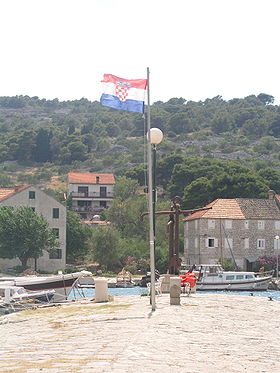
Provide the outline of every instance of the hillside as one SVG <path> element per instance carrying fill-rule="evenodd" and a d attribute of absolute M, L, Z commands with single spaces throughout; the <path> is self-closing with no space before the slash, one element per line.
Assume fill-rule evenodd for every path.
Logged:
<path fill-rule="evenodd" d="M 144 148 L 145 126 L 144 119 L 138 114 L 118 111 L 102 107 L 98 102 L 91 102 L 84 98 L 73 101 L 60 102 L 56 99 L 51 101 L 35 97 L 17 96 L 15 97 L 0 97 L 0 185 L 5 186 L 16 184 L 37 184 L 61 190 L 65 189 L 65 176 L 69 170 L 100 172 L 113 172 L 117 175 L 123 175 L 126 171 L 142 164 L 144 160 Z M 280 169 L 279 151 L 280 147 L 280 107 L 273 104 L 273 97 L 266 94 L 259 94 L 240 99 L 224 100 L 219 96 L 199 102 L 189 101 L 182 98 L 173 98 L 166 102 L 155 102 L 151 108 L 152 126 L 160 128 L 164 134 L 164 140 L 158 150 L 158 157 L 162 159 L 174 152 L 183 156 L 198 156 L 223 160 L 235 160 L 253 169 L 271 166 L 276 170 Z"/>

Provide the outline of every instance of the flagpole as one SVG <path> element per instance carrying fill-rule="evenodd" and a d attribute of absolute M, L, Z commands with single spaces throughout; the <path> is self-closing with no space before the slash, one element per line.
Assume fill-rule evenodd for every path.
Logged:
<path fill-rule="evenodd" d="M 149 236 L 150 258 L 151 285 L 150 292 L 150 300 L 152 308 L 152 311 L 155 311 L 156 306 L 155 301 L 155 254 L 154 250 L 155 246 L 154 227 L 153 210 L 153 196 L 152 159 L 152 154 L 150 134 L 151 125 L 150 110 L 150 76 L 149 67 L 147 67 L 147 131 L 148 135 L 147 150 L 148 172 L 148 193 L 149 229 Z"/>

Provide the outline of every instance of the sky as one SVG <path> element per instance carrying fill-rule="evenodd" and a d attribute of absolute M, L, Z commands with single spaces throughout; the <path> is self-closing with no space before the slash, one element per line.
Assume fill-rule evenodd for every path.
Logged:
<path fill-rule="evenodd" d="M 279 49 L 280 25 L 279 19 L 280 7 L 280 0 L 96 0 L 0 0 L 0 33 L 1 37 L 0 58 L 0 96 L 28 95 L 46 99 L 73 100 L 84 97 L 91 101 L 99 100 L 101 93 L 101 80 L 105 72 L 127 79 L 137 79 L 146 78 L 148 66 L 150 71 L 150 90 L 151 102 L 160 101 L 165 102 L 174 97 L 182 97 L 187 100 L 200 101 L 220 95 L 226 100 L 245 97 L 252 94 L 266 93 L 275 97 L 275 103 L 280 105 L 280 53 Z"/>

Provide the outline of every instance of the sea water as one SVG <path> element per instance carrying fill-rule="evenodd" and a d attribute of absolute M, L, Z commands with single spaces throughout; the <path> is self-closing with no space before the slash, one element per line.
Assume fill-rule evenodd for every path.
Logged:
<path fill-rule="evenodd" d="M 270 290 L 265 291 L 240 291 L 242 292 L 234 291 L 199 291 L 198 294 L 225 294 L 230 295 L 251 296 L 256 296 L 263 297 L 269 299 L 280 301 L 280 291 Z M 136 286 L 129 288 L 108 288 L 108 292 L 110 295 L 121 296 L 139 295 L 139 296 L 143 295 L 147 295 L 147 288 L 139 287 L 140 286 Z M 73 299 L 83 297 L 90 298 L 94 298 L 95 294 L 95 288 L 80 288 L 78 289 L 73 289 L 69 295 L 68 299 Z"/>
<path fill-rule="evenodd" d="M 137 286 L 134 286 L 130 288 L 108 288 L 108 294 L 118 296 L 124 296 L 139 295 L 139 296 L 148 294 L 147 293 L 147 288 L 145 288 Z M 91 298 L 95 297 L 95 289 L 93 288 L 73 288 L 68 297 L 68 299 L 73 299 L 81 297 Z"/>

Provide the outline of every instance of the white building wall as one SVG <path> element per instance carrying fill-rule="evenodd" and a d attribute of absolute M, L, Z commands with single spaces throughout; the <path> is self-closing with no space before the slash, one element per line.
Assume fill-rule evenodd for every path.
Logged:
<path fill-rule="evenodd" d="M 107 194 L 111 196 L 113 195 L 113 193 L 114 185 L 110 184 L 86 184 L 80 183 L 78 184 L 68 184 L 68 187 L 69 193 L 74 192 L 74 193 L 78 193 L 78 187 L 88 187 L 88 193 L 95 193 L 98 195 L 100 195 L 100 187 L 106 187 L 107 189 Z"/>
<path fill-rule="evenodd" d="M 36 187 L 31 186 L 0 202 L 0 206 L 12 206 L 14 207 L 27 206 L 35 208 L 35 212 L 42 215 L 48 222 L 50 228 L 59 228 L 59 237 L 60 247 L 62 255 L 62 259 L 50 259 L 47 251 L 44 252 L 43 256 L 37 259 L 37 269 L 51 273 L 60 269 L 64 269 L 66 264 L 66 207 Z M 12 260 L 0 258 L 0 271 L 21 264 L 19 260 L 15 259 Z M 53 218 L 53 208 L 59 208 L 59 218 Z M 35 199 L 29 199 L 29 191 L 35 191 Z M 31 260 L 29 264 L 34 270 L 34 260 Z"/>

